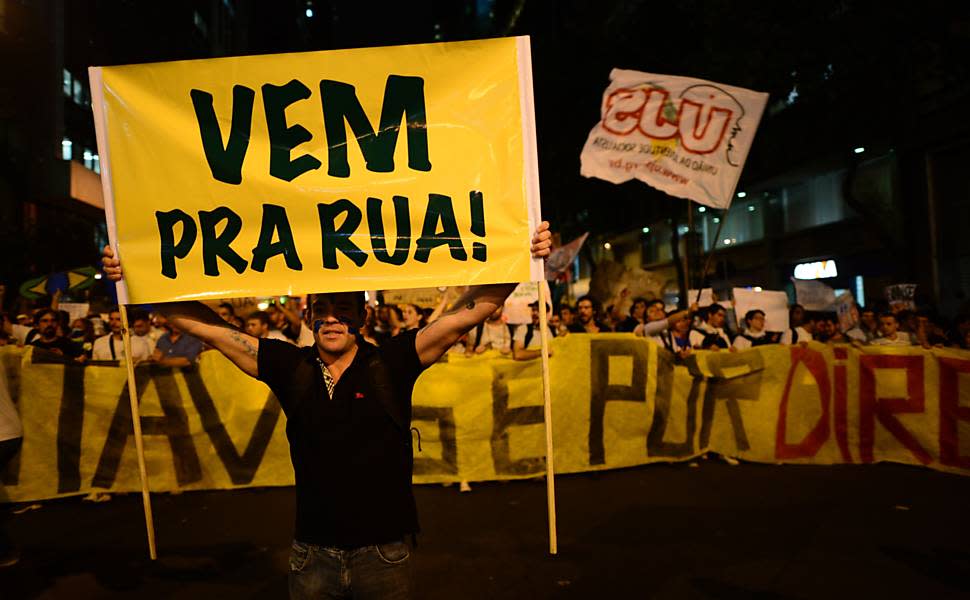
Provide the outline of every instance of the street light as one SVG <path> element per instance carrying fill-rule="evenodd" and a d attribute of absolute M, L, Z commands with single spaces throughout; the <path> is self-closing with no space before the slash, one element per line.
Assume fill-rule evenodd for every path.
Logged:
<path fill-rule="evenodd" d="M 604 244 L 604 248 L 607 250 L 611 250 L 612 245 L 608 242 L 607 242 L 605 243 Z"/>

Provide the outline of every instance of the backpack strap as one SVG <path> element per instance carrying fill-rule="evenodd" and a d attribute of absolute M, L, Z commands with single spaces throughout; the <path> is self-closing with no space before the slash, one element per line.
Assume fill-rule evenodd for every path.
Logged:
<path fill-rule="evenodd" d="M 528 348 L 534 334 L 534 326 L 531 322 L 527 326 L 527 328 L 524 340 L 524 348 Z"/>

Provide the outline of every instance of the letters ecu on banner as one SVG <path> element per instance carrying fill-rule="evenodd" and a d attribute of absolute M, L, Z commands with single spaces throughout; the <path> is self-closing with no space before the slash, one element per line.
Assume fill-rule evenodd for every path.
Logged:
<path fill-rule="evenodd" d="M 581 155 L 581 175 L 618 183 L 637 179 L 672 196 L 688 199 L 716 208 L 728 208 L 769 94 L 702 80 L 613 68 L 610 76 L 611 82 L 604 94 L 601 109 L 601 119 L 591 130 Z"/>
<path fill-rule="evenodd" d="M 528 36 L 476 41 L 91 68 L 90 75 L 110 241 L 125 266 L 125 283 L 118 288 L 121 303 L 316 292 L 528 281 L 542 278 L 542 264 L 529 256 L 530 236 L 540 218 L 530 48 Z"/>

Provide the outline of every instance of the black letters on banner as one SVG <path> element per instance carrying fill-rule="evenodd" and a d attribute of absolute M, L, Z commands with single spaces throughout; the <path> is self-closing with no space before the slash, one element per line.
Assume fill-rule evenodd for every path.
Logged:
<path fill-rule="evenodd" d="M 240 256 L 231 248 L 230 244 L 238 235 L 242 228 L 242 220 L 239 215 L 227 207 L 221 206 L 209 211 L 199 211 L 199 218 L 202 237 L 202 250 L 205 276 L 219 276 L 218 259 L 220 258 L 228 264 L 238 273 L 242 273 L 247 265 L 247 261 Z M 227 222 L 221 233 L 216 234 L 217 226 L 223 221 Z"/>
<path fill-rule="evenodd" d="M 493 414 L 493 428 L 490 443 L 494 469 L 497 474 L 525 475 L 545 472 L 545 456 L 521 458 L 515 461 L 511 460 L 508 429 L 513 426 L 540 424 L 544 422 L 544 407 L 540 405 L 518 407 L 509 409 L 509 391 L 508 380 L 514 376 L 523 374 L 522 363 L 517 363 L 515 368 L 497 365 L 493 366 L 492 392 Z M 527 363 L 525 367 L 532 367 L 531 371 L 535 370 L 536 363 Z M 535 372 L 530 378 L 535 379 Z"/>
<path fill-rule="evenodd" d="M 356 95 L 355 86 L 332 80 L 321 80 L 320 87 L 328 149 L 328 175 L 335 177 L 350 177 L 350 169 L 347 156 L 348 146 L 346 124 L 350 127 L 365 159 L 367 169 L 373 172 L 394 172 L 394 151 L 403 116 L 405 120 L 409 168 L 420 171 L 430 171 L 427 130 L 427 120 L 424 96 L 424 80 L 419 77 L 391 75 L 387 79 L 378 129 L 374 130 Z"/>
<path fill-rule="evenodd" d="M 306 85 L 295 79 L 282 86 L 267 84 L 262 86 L 264 108 L 270 144 L 270 175 L 286 181 L 291 181 L 305 172 L 319 168 L 322 162 L 310 155 L 305 154 L 291 161 L 291 151 L 297 146 L 312 139 L 312 135 L 307 129 L 300 125 L 287 126 L 285 111 L 286 107 L 296 102 L 310 97 L 311 91 Z"/>
<path fill-rule="evenodd" d="M 139 399 L 150 381 L 154 381 L 165 417 L 141 417 L 143 435 L 163 435 L 168 437 L 172 452 L 177 483 L 181 486 L 201 480 L 202 471 L 189 429 L 187 416 L 182 404 L 182 399 L 175 382 L 173 369 L 164 367 L 136 368 L 136 386 Z M 129 436 L 133 435 L 131 410 L 128 389 L 126 384 L 119 397 L 118 403 L 92 482 L 92 487 L 109 488 L 113 485 L 125 446 Z"/>
<path fill-rule="evenodd" d="M 200 416 L 203 429 L 209 437 L 233 484 L 244 485 L 251 483 L 260 465 L 281 414 L 281 407 L 275 396 L 270 393 L 257 420 L 249 440 L 241 457 L 236 450 L 236 446 L 224 425 L 213 400 L 209 393 L 197 369 L 182 371 L 193 402 Z"/>
<path fill-rule="evenodd" d="M 725 401 L 738 450 L 742 451 L 750 449 L 741 414 L 739 400 L 756 401 L 760 392 L 761 379 L 764 366 L 762 355 L 757 352 L 748 352 L 736 353 L 720 352 L 707 355 L 707 364 L 713 376 L 707 383 L 702 413 L 702 421 L 699 444 L 701 448 L 708 447 L 716 403 L 719 399 Z M 724 368 L 748 367 L 747 372 L 730 378 L 725 377 Z"/>
<path fill-rule="evenodd" d="M 603 435 L 605 409 L 607 401 L 621 401 L 646 402 L 646 389 L 648 354 L 648 348 L 642 339 L 612 340 L 590 340 L 590 377 L 591 393 L 589 427 L 589 465 L 605 465 L 605 453 Z M 614 356 L 630 356 L 633 360 L 632 377 L 629 385 L 609 385 L 609 359 Z"/>
<path fill-rule="evenodd" d="M 687 410 L 685 431 L 687 436 L 683 442 L 666 442 L 664 438 L 669 417 L 673 390 L 674 368 L 674 355 L 662 347 L 658 352 L 657 385 L 653 418 L 647 441 L 648 456 L 678 458 L 690 456 L 694 453 L 693 437 L 696 430 L 697 408 L 700 384 L 703 380 L 696 368 L 696 356 L 689 356 L 687 360 L 695 366 L 692 372 L 694 379 L 686 403 Z"/>
<path fill-rule="evenodd" d="M 411 421 L 430 421 L 437 422 L 439 435 L 442 446 L 442 459 L 422 457 L 414 458 L 413 474 L 424 475 L 439 474 L 454 475 L 458 474 L 456 427 L 453 407 L 431 407 L 413 406 Z"/>
<path fill-rule="evenodd" d="M 83 425 L 84 401 L 84 367 L 77 364 L 66 364 L 64 368 L 61 401 L 58 418 L 57 445 L 58 493 L 67 493 L 80 490 L 81 483 L 80 468 L 80 459 Z"/>
<path fill-rule="evenodd" d="M 368 197 L 366 207 L 369 230 L 374 254 L 378 261 L 394 265 L 402 265 L 407 261 L 411 236 L 411 229 L 409 209 L 409 198 L 402 196 L 393 196 L 396 234 L 395 249 L 393 253 L 388 253 L 382 214 L 382 200 L 372 197 Z"/>
<path fill-rule="evenodd" d="M 263 212 L 260 233 L 257 244 L 253 249 L 253 256 L 251 264 L 252 271 L 263 272 L 268 259 L 274 256 L 282 254 L 288 268 L 297 271 L 302 270 L 302 264 L 299 258 L 290 224 L 284 207 L 271 204 L 263 204 Z M 279 241 L 273 242 L 274 232 L 278 235 Z"/>
<path fill-rule="evenodd" d="M 249 144 L 255 93 L 251 88 L 236 84 L 233 88 L 233 102 L 230 133 L 225 148 L 222 144 L 223 137 L 213 106 L 213 97 L 210 93 L 196 89 L 191 89 L 190 94 L 199 126 L 204 153 L 213 177 L 217 180 L 228 184 L 237 185 L 242 181 L 241 168 Z"/>
<path fill-rule="evenodd" d="M 180 209 L 175 209 L 165 212 L 159 211 L 155 212 L 160 238 L 161 272 L 164 276 L 173 279 L 177 277 L 176 259 L 185 258 L 188 254 L 195 242 L 198 234 L 198 229 L 192 217 Z M 175 227 L 177 223 L 182 223 L 182 234 L 178 243 L 174 242 L 175 232 Z"/>
<path fill-rule="evenodd" d="M 362 220 L 362 212 L 357 206 L 347 199 L 340 199 L 331 203 L 321 203 L 317 205 L 321 228 L 322 246 L 322 257 L 323 267 L 327 269 L 338 269 L 337 250 L 341 251 L 358 267 L 362 266 L 368 258 L 367 254 L 350 239 Z M 338 229 L 335 224 L 338 217 L 341 213 L 346 213 L 343 223 Z"/>
<path fill-rule="evenodd" d="M 429 199 L 420 237 L 416 243 L 417 249 L 414 257 L 416 261 L 425 263 L 429 260 L 431 249 L 447 244 L 452 258 L 459 261 L 467 261 L 467 255 L 462 243 L 456 219 L 452 200 L 449 196 L 431 193 Z M 442 231 L 437 231 L 440 222 Z"/>

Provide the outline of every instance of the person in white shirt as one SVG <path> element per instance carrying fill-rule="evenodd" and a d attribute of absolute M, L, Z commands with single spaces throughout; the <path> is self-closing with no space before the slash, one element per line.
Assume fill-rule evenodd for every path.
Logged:
<path fill-rule="evenodd" d="M 812 341 L 815 321 L 814 315 L 806 312 L 800 304 L 795 304 L 790 307 L 789 314 L 789 320 L 790 328 L 784 332 L 781 338 L 780 343 L 784 345 L 792 345 L 798 343 Z"/>
<path fill-rule="evenodd" d="M 154 338 L 150 335 L 152 330 L 150 317 L 145 311 L 138 309 L 132 309 L 129 314 L 131 329 L 131 333 L 144 341 L 148 345 L 150 356 L 154 351 L 157 338 Z"/>
<path fill-rule="evenodd" d="M 759 309 L 754 309 L 747 312 L 744 318 L 745 326 L 745 330 L 735 338 L 732 346 L 738 350 L 745 350 L 755 346 L 778 343 L 782 333 L 774 332 L 767 332 L 765 329 L 765 312 Z"/>
<path fill-rule="evenodd" d="M 532 360 L 541 356 L 540 318 L 538 301 L 531 303 L 532 323 L 517 325 L 514 331 L 512 341 L 512 356 L 514 360 Z M 546 333 L 550 341 L 553 337 L 547 323 Z M 551 312 L 551 305 L 546 303 L 547 317 Z M 549 348 L 550 357 L 553 351 Z"/>
<path fill-rule="evenodd" d="M 887 312 L 880 315 L 879 320 L 879 329 L 882 336 L 872 340 L 869 344 L 875 346 L 910 346 L 914 345 L 913 339 L 909 333 L 899 331 L 899 324 L 896 315 L 890 312 Z"/>
<path fill-rule="evenodd" d="M 256 311 L 247 316 L 245 322 L 245 332 L 256 338 L 270 339 L 291 342 L 280 330 L 271 328 L 273 323 L 269 314 L 265 311 Z"/>
<path fill-rule="evenodd" d="M 120 310 L 110 310 L 108 322 L 110 333 L 96 339 L 93 346 L 92 359 L 106 361 L 125 361 L 125 350 L 122 331 L 122 324 Z M 133 362 L 137 364 L 150 359 L 152 353 L 147 342 L 141 336 L 133 335 L 130 338 Z"/>
<path fill-rule="evenodd" d="M 498 350 L 502 354 L 510 354 L 512 341 L 509 328 L 503 318 L 502 307 L 498 307 L 485 322 L 468 332 L 468 344 L 465 351 L 467 355 L 482 353 L 490 349 Z"/>
<path fill-rule="evenodd" d="M 726 309 L 718 304 L 713 304 L 706 308 L 704 321 L 690 333 L 690 341 L 693 348 L 698 349 L 731 349 L 731 341 L 724 328 L 726 316 Z"/>
<path fill-rule="evenodd" d="M 633 329 L 633 333 L 638 336 L 645 337 L 661 347 L 666 347 L 662 334 L 684 318 L 692 318 L 699 309 L 696 303 L 691 305 L 688 310 L 672 312 L 668 315 L 665 311 L 665 307 L 662 300 L 652 300 L 647 306 L 646 313 L 647 321 L 638 325 Z"/>

